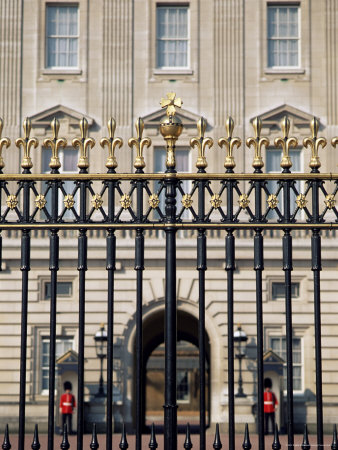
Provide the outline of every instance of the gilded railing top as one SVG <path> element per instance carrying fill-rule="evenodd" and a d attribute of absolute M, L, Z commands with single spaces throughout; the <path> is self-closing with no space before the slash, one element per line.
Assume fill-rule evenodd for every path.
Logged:
<path fill-rule="evenodd" d="M 183 125 L 177 114 L 177 108 L 181 108 L 183 101 L 172 92 L 160 101 L 161 106 L 166 109 L 166 118 L 160 123 L 160 132 L 166 142 L 167 155 L 166 164 L 162 171 L 174 172 L 176 167 L 175 153 L 176 149 L 176 143 L 183 130 Z M 29 173 L 33 165 L 34 158 L 40 157 L 34 150 L 40 145 L 37 137 L 30 137 L 32 126 L 31 120 L 27 116 L 23 123 L 24 136 L 15 140 L 15 145 L 23 150 L 23 157 L 21 165 L 25 173 Z M 303 138 L 303 147 L 312 149 L 309 157 L 309 166 L 312 172 L 317 172 L 321 165 L 319 150 L 327 145 L 327 139 L 318 135 L 319 131 L 319 121 L 315 116 L 309 124 L 310 136 Z M 254 149 L 252 165 L 256 173 L 260 173 L 264 165 L 262 150 L 270 145 L 269 139 L 261 134 L 263 124 L 261 118 L 257 117 L 252 122 L 254 136 L 245 140 L 246 146 Z M 90 151 L 96 144 L 94 139 L 88 135 L 88 124 L 85 118 L 82 118 L 79 123 L 80 136 L 72 140 L 73 147 L 79 149 L 78 167 L 82 173 L 86 172 L 90 165 Z M 289 137 L 290 127 L 290 120 L 285 116 L 281 122 L 282 136 L 274 138 L 274 147 L 283 149 L 280 165 L 284 172 L 289 172 L 292 165 L 292 157 L 289 150 L 299 145 L 297 137 Z M 226 154 L 224 164 L 227 173 L 231 173 L 236 165 L 234 149 L 239 149 L 242 144 L 240 137 L 233 137 L 235 124 L 232 118 L 228 117 L 225 122 L 226 136 L 219 139 L 218 144 L 219 148 L 225 147 Z M 200 173 L 208 167 L 206 148 L 213 146 L 213 140 L 209 137 L 205 137 L 208 122 L 203 117 L 196 123 L 198 136 L 190 139 L 190 146 L 197 148 L 198 152 L 196 166 Z M 140 173 L 146 166 L 146 157 L 143 153 L 144 148 L 152 145 L 151 138 L 143 137 L 144 125 L 143 121 L 140 117 L 135 124 L 137 136 L 129 139 L 128 144 L 131 149 L 136 148 L 134 167 Z M 43 140 L 42 144 L 46 147 L 50 147 L 52 151 L 51 159 L 49 165 L 54 174 L 62 168 L 58 154 L 59 150 L 67 145 L 67 139 L 58 136 L 60 125 L 55 117 L 51 123 L 51 136 Z M 118 159 L 115 153 L 116 147 L 121 148 L 123 144 L 122 138 L 115 137 L 116 123 L 112 116 L 108 122 L 108 137 L 102 137 L 100 145 L 108 148 L 108 158 L 105 164 L 109 172 L 114 172 L 118 165 Z M 11 144 L 10 139 L 2 136 L 4 121 L 0 118 L 0 172 L 5 166 L 6 152 L 2 151 L 9 148 Z M 338 137 L 334 137 L 330 142 L 334 149 L 338 143 Z"/>
<path fill-rule="evenodd" d="M 23 124 L 24 136 L 15 140 L 16 146 L 23 150 L 21 165 L 23 170 L 21 174 L 4 174 L 5 157 L 11 144 L 9 139 L 1 136 L 5 125 L 0 118 L 0 228 L 15 227 L 58 227 L 78 228 L 82 226 L 98 228 L 140 227 L 160 229 L 168 225 L 178 229 L 182 227 L 233 228 L 298 228 L 338 228 L 338 211 L 336 204 L 338 197 L 338 173 L 333 172 L 320 173 L 320 149 L 327 145 L 327 140 L 319 135 L 319 121 L 314 117 L 310 124 L 310 135 L 303 140 L 304 147 L 310 147 L 309 163 L 310 173 L 291 172 L 292 162 L 292 148 L 299 148 L 297 138 L 290 135 L 290 120 L 285 116 L 281 123 L 282 134 L 274 140 L 274 146 L 281 149 L 281 173 L 262 173 L 264 150 L 270 145 L 269 138 L 262 136 L 263 124 L 258 116 L 253 121 L 253 136 L 244 140 L 250 155 L 254 149 L 252 160 L 253 173 L 234 173 L 236 154 L 243 143 L 239 137 L 234 137 L 235 123 L 230 116 L 225 121 L 225 136 L 218 140 L 218 151 L 225 149 L 224 172 L 206 173 L 208 154 L 217 150 L 213 148 L 213 139 L 205 136 L 208 128 L 207 120 L 201 116 L 196 125 L 197 134 L 190 141 L 190 147 L 197 149 L 196 163 L 197 173 L 176 172 L 176 144 L 184 128 L 176 110 L 182 106 L 182 100 L 171 92 L 161 102 L 161 106 L 166 109 L 166 115 L 160 125 L 160 132 L 166 143 L 167 159 L 162 173 L 143 173 L 149 152 L 144 150 L 152 145 L 151 139 L 144 135 L 145 126 L 141 117 L 135 122 L 136 134 L 128 140 L 129 151 L 135 151 L 134 160 L 135 173 L 116 173 L 120 151 L 115 155 L 116 150 L 123 147 L 122 138 L 115 137 L 116 123 L 112 117 L 108 122 L 108 136 L 100 139 L 100 147 L 109 149 L 105 173 L 88 173 L 91 152 L 97 142 L 89 135 L 88 123 L 84 117 L 79 124 L 79 136 L 72 140 L 72 145 L 79 150 L 78 173 L 63 173 L 59 153 L 67 144 L 66 138 L 59 137 L 60 124 L 55 117 L 51 123 L 51 136 L 44 139 L 43 146 L 51 148 L 50 173 L 31 174 L 34 158 L 40 157 L 35 150 L 39 146 L 38 138 L 31 137 L 32 121 L 27 117 Z M 338 136 L 331 140 L 332 148 L 338 145 Z"/>

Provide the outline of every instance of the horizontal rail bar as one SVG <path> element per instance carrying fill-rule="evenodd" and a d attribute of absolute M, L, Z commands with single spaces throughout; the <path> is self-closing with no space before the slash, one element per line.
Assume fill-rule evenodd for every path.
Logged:
<path fill-rule="evenodd" d="M 334 230 L 338 229 L 338 223 L 318 223 L 314 224 L 306 223 L 291 223 L 287 224 L 265 223 L 179 223 L 138 223 L 133 223 L 48 223 L 29 223 L 25 224 L 19 223 L 12 223 L 0 224 L 0 230 L 17 229 L 22 230 L 45 229 L 53 229 L 57 230 L 64 229 L 111 229 L 120 230 L 125 229 L 132 230 L 137 228 L 163 230 L 170 228 L 174 228 L 178 230 L 187 229 L 195 230 L 200 229 L 214 229 L 225 230 L 230 229 L 241 230 L 254 229 L 281 230 L 288 229 L 290 230 L 295 229 L 299 230 L 304 229 L 317 229 Z"/>
<path fill-rule="evenodd" d="M 85 181 L 124 180 L 160 180 L 167 179 L 190 180 L 228 180 L 232 179 L 239 180 L 326 180 L 338 180 L 338 173 L 194 173 L 155 173 L 129 174 L 125 173 L 85 174 L 76 173 L 72 174 L 0 174 L 0 181 L 33 181 L 68 180 L 72 181 L 79 180 Z"/>

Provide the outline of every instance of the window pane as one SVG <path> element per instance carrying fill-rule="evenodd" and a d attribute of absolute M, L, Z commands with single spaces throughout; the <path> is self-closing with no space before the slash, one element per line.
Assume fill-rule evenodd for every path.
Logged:
<path fill-rule="evenodd" d="M 156 27 L 157 33 L 157 67 L 186 67 L 188 64 L 188 7 L 177 7 L 161 6 L 157 8 L 157 23 Z"/>
<path fill-rule="evenodd" d="M 73 38 L 78 35 L 78 7 L 72 6 L 47 6 L 46 22 L 46 61 L 47 67 L 77 67 L 77 53 L 78 49 L 77 38 Z"/>
<path fill-rule="evenodd" d="M 74 149 L 67 148 L 63 150 L 63 172 L 77 172 L 78 154 L 78 152 L 73 150 Z"/>

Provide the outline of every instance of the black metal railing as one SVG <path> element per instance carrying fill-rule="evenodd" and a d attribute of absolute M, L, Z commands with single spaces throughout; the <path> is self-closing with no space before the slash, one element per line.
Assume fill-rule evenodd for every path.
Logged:
<path fill-rule="evenodd" d="M 144 147 L 152 145 L 150 139 L 142 137 L 144 125 L 140 118 L 136 123 L 137 137 L 129 140 L 129 147 L 136 147 L 135 174 L 118 174 L 115 148 L 122 146 L 122 139 L 114 137 L 115 124 L 112 119 L 108 122 L 109 137 L 100 141 L 109 151 L 106 174 L 89 174 L 88 151 L 96 144 L 88 135 L 88 127 L 84 118 L 80 123 L 81 137 L 73 140 L 73 145 L 80 149 L 79 174 L 61 174 L 57 150 L 66 145 L 65 140 L 58 138 L 58 123 L 55 118 L 52 123 L 53 138 L 44 142 L 52 148 L 51 170 L 50 174 L 32 174 L 31 149 L 39 144 L 35 138 L 30 138 L 31 126 L 29 119 L 24 122 L 25 137 L 16 140 L 16 145 L 23 148 L 22 174 L 3 174 L 4 162 L 1 151 L 10 145 L 7 138 L 0 139 L 0 231 L 21 234 L 22 306 L 21 313 L 21 339 L 18 449 L 23 450 L 25 444 L 27 348 L 27 326 L 31 235 L 39 230 L 49 233 L 49 264 L 51 288 L 50 303 L 50 343 L 48 421 L 48 449 L 54 449 L 55 371 L 57 291 L 59 263 L 59 236 L 67 230 L 78 231 L 79 312 L 78 319 L 78 375 L 77 450 L 83 449 L 84 421 L 84 376 L 86 281 L 88 234 L 95 230 L 106 236 L 106 263 L 108 292 L 107 371 L 106 450 L 112 450 L 113 394 L 114 286 L 116 264 L 116 234 L 122 230 L 135 235 L 136 312 L 136 450 L 142 448 L 143 403 L 143 361 L 142 324 L 144 249 L 147 233 L 152 231 L 165 233 L 165 372 L 164 449 L 171 450 L 177 449 L 176 352 L 177 323 L 176 284 L 176 243 L 178 230 L 196 233 L 197 263 L 199 286 L 199 362 L 200 384 L 199 448 L 206 449 L 205 282 L 208 232 L 225 233 L 225 269 L 227 274 L 228 392 L 228 447 L 235 450 L 234 335 L 234 284 L 236 235 L 240 232 L 253 234 L 256 281 L 258 448 L 265 449 L 263 394 L 263 300 L 264 241 L 268 230 L 282 232 L 283 266 L 285 277 L 287 391 L 287 430 L 289 447 L 294 446 L 291 281 L 293 268 L 292 251 L 292 233 L 302 230 L 311 234 L 311 245 L 314 297 L 317 433 L 317 446 L 323 446 L 323 416 L 321 350 L 320 276 L 321 266 L 321 233 L 338 230 L 338 212 L 335 205 L 338 188 L 338 174 L 320 173 L 319 147 L 326 145 L 326 139 L 318 137 L 318 122 L 315 118 L 311 123 L 312 137 L 304 139 L 304 146 L 311 146 L 310 173 L 291 173 L 292 162 L 288 150 L 297 143 L 295 138 L 289 138 L 289 124 L 286 117 L 282 124 L 284 136 L 274 143 L 283 149 L 280 174 L 263 174 L 262 148 L 270 143 L 261 134 L 261 121 L 257 119 L 253 122 L 255 137 L 247 139 L 247 145 L 254 147 L 253 173 L 235 173 L 234 149 L 241 145 L 240 139 L 232 137 L 234 125 L 230 117 L 226 123 L 227 137 L 219 139 L 219 146 L 226 148 L 225 173 L 207 173 L 206 147 L 212 147 L 212 140 L 205 137 L 206 121 L 202 118 L 198 124 L 198 137 L 191 139 L 191 147 L 198 147 L 197 173 L 177 173 L 175 167 L 175 143 L 183 129 L 174 109 L 169 110 L 160 130 L 167 144 L 167 165 L 165 173 L 145 173 Z M 70 448 L 66 425 L 59 445 L 61 449 Z M 154 426 L 152 425 L 149 448 L 158 448 Z M 213 449 L 223 448 L 217 424 Z M 11 449 L 8 427 L 6 427 L 2 449 Z M 242 449 L 251 449 L 248 425 L 246 429 Z M 192 448 L 189 425 L 187 425 L 184 449 Z M 129 448 L 124 425 L 119 448 Z M 75 183 L 73 191 L 67 193 L 62 185 L 68 179 Z M 277 426 L 271 449 L 281 448 Z M 90 449 L 99 448 L 95 424 Z M 40 449 L 37 425 L 31 448 Z M 188 193 L 182 189 L 182 180 L 192 180 L 192 187 Z M 305 427 L 302 448 L 309 449 L 307 427 Z M 303 180 L 307 185 L 303 194 L 295 180 Z M 335 427 L 331 449 L 338 449 Z M 7 183 L 17 184 L 12 195 Z M 266 185 L 271 180 L 277 181 L 277 188 Z M 171 106 L 179 106 L 172 97 L 168 99 Z M 335 186 L 329 195 L 327 186 L 333 182 Z M 178 192 L 182 198 L 181 205 L 177 204 Z M 160 200 L 163 191 L 165 201 Z"/>

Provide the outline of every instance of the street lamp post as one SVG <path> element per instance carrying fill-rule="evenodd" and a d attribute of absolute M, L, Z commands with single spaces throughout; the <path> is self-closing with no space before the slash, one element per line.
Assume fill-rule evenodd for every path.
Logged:
<path fill-rule="evenodd" d="M 242 369 L 242 360 L 245 356 L 246 344 L 248 338 L 246 334 L 242 329 L 240 324 L 239 324 L 236 331 L 234 333 L 234 342 L 237 343 L 237 353 L 235 356 L 239 361 L 239 369 L 238 388 L 238 392 L 234 395 L 237 397 L 246 397 L 246 395 L 243 390 Z"/>
<path fill-rule="evenodd" d="M 96 395 L 96 397 L 103 397 L 105 396 L 103 384 L 103 361 L 104 359 L 107 355 L 107 333 L 105 329 L 104 328 L 104 324 L 102 323 L 99 330 L 96 333 L 94 337 L 96 352 L 97 356 L 100 360 L 100 372 L 99 389 Z"/>

